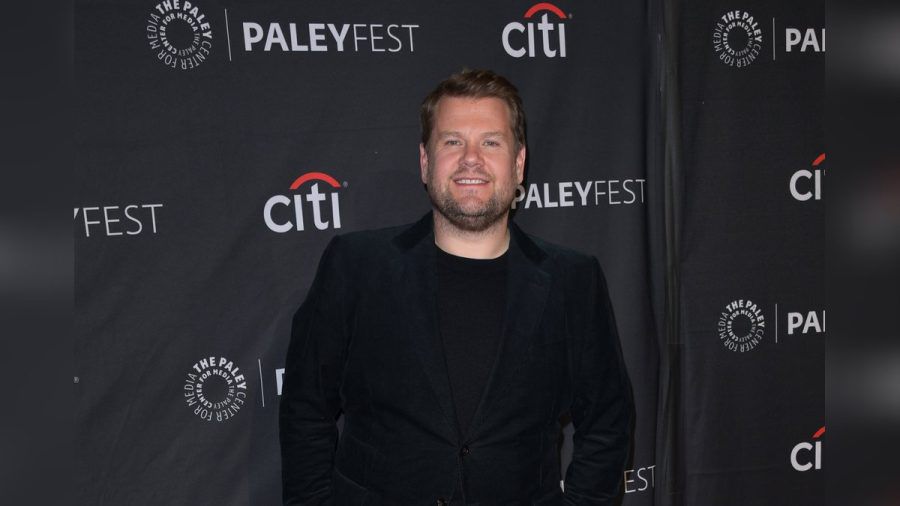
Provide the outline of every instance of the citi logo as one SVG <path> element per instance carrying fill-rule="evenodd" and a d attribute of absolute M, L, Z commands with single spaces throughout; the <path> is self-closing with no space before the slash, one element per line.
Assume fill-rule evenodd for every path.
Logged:
<path fill-rule="evenodd" d="M 296 178 L 290 186 L 290 190 L 296 192 L 291 195 L 275 195 L 268 199 L 264 207 L 263 213 L 265 222 L 269 229 L 278 233 L 285 233 L 291 230 L 304 231 L 306 227 L 309 214 L 304 212 L 305 209 L 311 213 L 312 224 L 317 230 L 340 229 L 341 225 L 339 194 L 335 190 L 342 187 L 341 183 L 328 174 L 321 172 L 308 172 Z M 308 185 L 306 193 L 298 192 L 305 183 L 313 183 Z M 325 201 L 330 202 L 330 206 L 322 206 Z"/>
<path fill-rule="evenodd" d="M 820 438 L 824 435 L 827 427 L 823 426 L 812 435 L 813 442 L 801 442 L 794 446 L 790 455 L 790 461 L 792 466 L 796 471 L 805 472 L 813 469 L 818 470 L 822 469 L 822 442 Z"/>
<path fill-rule="evenodd" d="M 822 164 L 826 158 L 826 154 L 822 153 L 818 157 L 814 159 L 811 165 L 811 169 L 802 169 L 797 171 L 792 175 L 789 185 L 790 192 L 793 198 L 798 201 L 807 201 L 811 199 L 818 201 L 822 199 L 822 181 L 824 177 L 825 169 Z"/>
<path fill-rule="evenodd" d="M 505 26 L 502 33 L 502 43 L 505 50 L 511 57 L 520 58 L 527 55 L 533 59 L 541 50 L 544 56 L 551 58 L 557 57 L 566 58 L 565 24 L 559 22 L 554 24 L 550 20 L 550 13 L 560 20 L 568 19 L 572 16 L 567 16 L 562 10 L 553 4 L 545 2 L 541 2 L 534 5 L 525 12 L 524 17 L 527 21 L 533 19 L 535 15 L 541 13 L 539 22 L 528 22 L 524 23 L 516 21 L 510 23 Z M 541 44 L 539 48 L 536 42 L 536 31 L 540 33 Z"/>

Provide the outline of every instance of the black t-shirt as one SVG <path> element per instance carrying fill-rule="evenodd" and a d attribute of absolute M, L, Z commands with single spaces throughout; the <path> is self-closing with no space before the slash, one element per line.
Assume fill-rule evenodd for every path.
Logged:
<path fill-rule="evenodd" d="M 437 260 L 438 289 L 437 294 L 439 332 L 442 339 L 453 399 L 462 436 L 466 438 L 470 423 L 480 400 L 496 358 L 503 328 L 506 303 L 507 257 L 506 253 L 495 259 L 471 259 L 452 255 L 438 249 Z"/>

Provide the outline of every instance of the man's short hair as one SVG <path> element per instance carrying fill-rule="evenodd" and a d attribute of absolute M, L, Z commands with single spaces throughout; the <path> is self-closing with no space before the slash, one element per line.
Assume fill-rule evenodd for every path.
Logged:
<path fill-rule="evenodd" d="M 453 74 L 439 84 L 423 101 L 420 112 L 421 132 L 422 143 L 427 147 L 433 127 L 435 110 L 440 99 L 446 96 L 478 99 L 483 98 L 499 98 L 507 104 L 510 116 L 510 124 L 518 147 L 524 146 L 526 141 L 525 134 L 525 114 L 523 105 L 517 89 L 510 81 L 490 70 L 465 69 Z"/>

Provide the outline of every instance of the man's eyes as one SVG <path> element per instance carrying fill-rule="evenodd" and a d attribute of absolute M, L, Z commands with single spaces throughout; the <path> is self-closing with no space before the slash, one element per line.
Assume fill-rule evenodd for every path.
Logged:
<path fill-rule="evenodd" d="M 448 139 L 444 141 L 444 146 L 462 146 L 462 141 L 455 139 Z M 489 139 L 482 143 L 486 146 L 496 147 L 500 145 L 500 141 L 497 141 Z"/>
<path fill-rule="evenodd" d="M 497 140 L 488 139 L 483 141 L 483 145 L 490 147 L 501 147 L 501 142 Z M 460 146 L 463 144 L 461 140 L 457 139 L 447 139 L 443 142 L 445 146 Z"/>

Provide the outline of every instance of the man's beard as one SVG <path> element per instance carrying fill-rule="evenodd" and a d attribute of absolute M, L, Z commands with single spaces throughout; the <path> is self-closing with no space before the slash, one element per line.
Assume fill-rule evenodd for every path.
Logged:
<path fill-rule="evenodd" d="M 468 232 L 483 232 L 501 220 L 509 211 L 515 192 L 509 191 L 506 195 L 501 191 L 493 193 L 487 201 L 475 208 L 470 207 L 465 208 L 453 197 L 448 186 L 438 193 L 433 179 L 428 182 L 427 189 L 429 196 L 436 211 L 445 218 L 457 229 Z M 434 174 L 433 170 L 429 173 Z"/>

